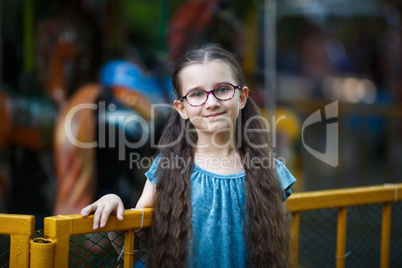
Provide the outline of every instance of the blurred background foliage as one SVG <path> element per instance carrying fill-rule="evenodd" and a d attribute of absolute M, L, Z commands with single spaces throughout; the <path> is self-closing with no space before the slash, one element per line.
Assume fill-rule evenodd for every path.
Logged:
<path fill-rule="evenodd" d="M 276 157 L 283 159 L 299 181 L 294 187 L 294 191 L 303 191 L 400 182 L 402 138 L 401 133 L 402 64 L 401 41 L 402 35 L 401 18 L 402 4 L 396 0 L 266 0 L 241 1 L 219 0 L 192 1 L 176 0 L 97 0 L 46 1 L 42 0 L 3 0 L 0 4 L 0 83 L 0 119 L 0 208 L 1 212 L 48 215 L 52 213 L 57 192 L 58 176 L 55 169 L 54 128 L 61 108 L 87 83 L 99 83 L 101 67 L 110 60 L 123 59 L 136 63 L 147 77 L 153 77 L 165 95 L 163 102 L 170 103 L 172 99 L 169 77 L 174 60 L 184 51 L 201 42 L 218 42 L 237 54 L 246 74 L 252 97 L 261 107 L 267 117 L 277 119 L 274 147 Z M 339 164 L 332 166 L 313 156 L 306 150 L 306 146 L 326 154 L 327 128 L 330 123 L 337 124 L 339 141 L 336 154 Z M 331 121 L 322 121 L 302 129 L 303 122 L 318 109 L 325 119 L 324 107 L 337 100 L 339 116 Z M 63 92 L 50 86 L 64 85 Z M 128 171 L 124 175 L 128 181 L 133 175 Z M 128 199 L 129 206 L 135 204 L 135 198 Z M 54 67 L 55 62 L 59 64 L 60 70 Z M 139 187 L 142 182 L 129 187 Z M 108 163 L 97 163 L 105 167 Z"/>

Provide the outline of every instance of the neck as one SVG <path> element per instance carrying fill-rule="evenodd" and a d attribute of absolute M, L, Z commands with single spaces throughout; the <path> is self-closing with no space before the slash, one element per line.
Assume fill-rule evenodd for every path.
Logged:
<path fill-rule="evenodd" d="M 236 145 L 236 141 L 234 131 L 226 132 L 214 133 L 212 136 L 208 133 L 198 133 L 198 139 L 196 148 L 196 152 L 199 153 L 212 154 L 216 156 L 227 157 L 234 154 L 237 150 Z"/>
<path fill-rule="evenodd" d="M 208 137 L 205 135 L 199 135 L 195 152 L 195 164 L 208 171 L 218 174 L 235 174 L 244 170 L 244 168 L 241 159 L 239 158 L 238 151 L 235 140 L 234 135 L 217 135 Z"/>

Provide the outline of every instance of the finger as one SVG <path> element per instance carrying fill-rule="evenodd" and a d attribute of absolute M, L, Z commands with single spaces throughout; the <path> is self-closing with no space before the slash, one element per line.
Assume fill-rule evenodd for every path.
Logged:
<path fill-rule="evenodd" d="M 94 230 L 98 229 L 101 216 L 102 216 L 102 213 L 104 209 L 104 206 L 98 206 L 94 214 L 93 229 Z"/>
<path fill-rule="evenodd" d="M 116 214 L 117 218 L 119 221 L 123 221 L 124 219 L 124 208 L 123 204 L 119 203 Z"/>
<path fill-rule="evenodd" d="M 109 206 L 105 207 L 102 213 L 100 224 L 100 228 L 102 228 L 106 226 L 108 219 L 110 215 L 113 211 L 114 210 L 112 206 Z"/>
<path fill-rule="evenodd" d="M 87 217 L 91 212 L 96 210 L 97 206 L 95 203 L 90 205 L 89 204 L 86 208 L 85 206 L 81 211 L 81 215 L 84 217 Z"/>

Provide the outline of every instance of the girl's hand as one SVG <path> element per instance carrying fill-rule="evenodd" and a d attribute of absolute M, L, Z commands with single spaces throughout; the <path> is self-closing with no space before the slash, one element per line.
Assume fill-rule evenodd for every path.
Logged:
<path fill-rule="evenodd" d="M 98 227 L 103 228 L 106 224 L 110 215 L 111 214 L 116 215 L 118 220 L 121 221 L 124 219 L 124 207 L 123 203 L 120 198 L 120 197 L 114 194 L 109 194 L 102 197 L 98 200 L 90 205 L 86 207 L 81 210 L 81 214 L 84 218 L 94 212 L 93 230 L 97 230 Z"/>

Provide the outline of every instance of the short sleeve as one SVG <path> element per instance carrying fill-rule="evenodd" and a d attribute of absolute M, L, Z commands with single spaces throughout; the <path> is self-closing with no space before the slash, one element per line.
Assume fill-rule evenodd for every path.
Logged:
<path fill-rule="evenodd" d="M 276 159 L 275 160 L 276 168 L 276 172 L 281 185 L 282 190 L 282 194 L 283 200 L 285 200 L 292 194 L 291 187 L 294 183 L 296 180 L 286 167 L 282 162 Z"/>
<path fill-rule="evenodd" d="M 150 182 L 156 184 L 158 179 L 157 174 L 157 169 L 159 165 L 161 157 L 158 155 L 153 162 L 149 169 L 145 174 L 145 175 Z"/>

